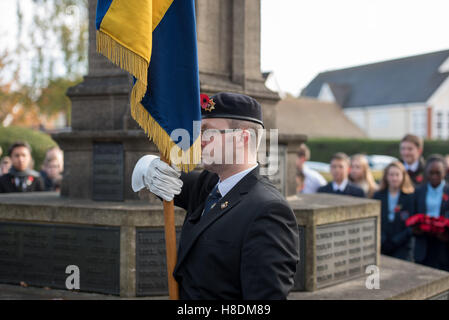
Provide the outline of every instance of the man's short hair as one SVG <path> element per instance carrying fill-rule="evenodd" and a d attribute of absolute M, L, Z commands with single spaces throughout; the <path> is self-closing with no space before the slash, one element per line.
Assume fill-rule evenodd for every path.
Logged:
<path fill-rule="evenodd" d="M 307 146 L 306 144 L 302 143 L 299 147 L 297 151 L 297 156 L 300 157 L 305 157 L 306 161 L 310 159 L 310 150 Z"/>
<path fill-rule="evenodd" d="M 406 134 L 402 139 L 400 143 L 404 142 L 408 142 L 412 143 L 419 149 L 423 149 L 424 145 L 424 143 L 423 139 L 415 135 L 411 134 Z"/>
<path fill-rule="evenodd" d="M 19 147 L 24 147 L 28 149 L 31 155 L 32 150 L 30 145 L 27 142 L 23 141 L 16 141 L 18 142 L 14 142 L 9 148 L 8 152 L 8 156 L 11 157 L 14 150 L 15 149 Z"/>
<path fill-rule="evenodd" d="M 342 152 L 337 152 L 339 153 L 334 154 L 331 158 L 330 162 L 334 161 L 332 160 L 336 160 L 345 161 L 349 166 L 350 161 L 349 156 Z"/>

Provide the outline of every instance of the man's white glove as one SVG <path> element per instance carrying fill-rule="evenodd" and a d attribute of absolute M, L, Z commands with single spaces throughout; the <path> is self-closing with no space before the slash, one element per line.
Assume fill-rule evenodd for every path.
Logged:
<path fill-rule="evenodd" d="M 146 187 L 151 192 L 167 201 L 171 201 L 175 195 L 178 195 L 181 191 L 183 183 L 179 178 L 181 174 L 180 170 L 176 167 L 172 167 L 160 160 L 159 156 L 147 155 L 139 159 L 135 166 L 132 176 L 132 188 L 135 193 Z"/>

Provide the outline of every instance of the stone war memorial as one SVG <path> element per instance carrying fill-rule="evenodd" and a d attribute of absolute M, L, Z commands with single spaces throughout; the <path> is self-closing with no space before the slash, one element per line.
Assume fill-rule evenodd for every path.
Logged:
<path fill-rule="evenodd" d="M 89 59 L 88 72 L 82 83 L 69 89 L 67 94 L 72 103 L 71 131 L 53 134 L 53 138 L 64 152 L 65 164 L 61 193 L 47 192 L 0 195 L 0 285 L 17 286 L 22 282 L 35 288 L 50 287 L 53 292 L 66 291 L 67 267 L 73 265 L 78 266 L 80 271 L 80 287 L 75 294 L 92 294 L 92 299 L 115 298 L 167 298 L 168 292 L 164 234 L 164 214 L 161 201 L 153 196 L 140 196 L 131 190 L 131 175 L 136 162 L 146 154 L 159 154 L 156 147 L 130 115 L 129 97 L 132 80 L 129 74 L 114 66 L 95 51 L 95 0 L 89 0 Z M 300 239 L 300 260 L 296 271 L 294 288 L 288 298 L 293 300 L 316 299 L 449 299 L 449 273 L 380 255 L 380 201 L 341 196 L 316 194 L 300 196 L 290 204 L 296 216 Z M 199 65 L 201 92 L 210 95 L 223 91 L 242 93 L 254 97 L 262 104 L 266 129 L 275 129 L 276 117 L 275 106 L 280 97 L 266 87 L 260 69 L 260 0 L 196 0 Z M 295 193 L 295 160 L 297 147 L 307 139 L 305 135 L 283 134 L 278 137 L 277 171 L 268 176 L 285 197 Z M 179 233 L 184 220 L 184 210 L 175 208 L 175 224 Z"/>

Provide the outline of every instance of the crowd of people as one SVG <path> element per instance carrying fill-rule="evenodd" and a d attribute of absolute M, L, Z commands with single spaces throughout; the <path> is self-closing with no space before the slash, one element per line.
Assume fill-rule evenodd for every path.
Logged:
<path fill-rule="evenodd" d="M 32 157 L 32 148 L 27 142 L 19 141 L 12 144 L 7 151 L 7 155 L 1 158 L 0 163 L 0 193 L 21 192 L 48 191 L 60 191 L 62 179 L 63 166 L 63 151 L 58 147 L 53 147 L 47 150 L 40 172 L 34 170 L 34 161 Z M 0 158 L 2 155 L 2 151 L 0 148 Z"/>
<path fill-rule="evenodd" d="M 298 194 L 325 193 L 371 198 L 381 201 L 381 253 L 394 257 L 449 271 L 449 231 L 435 234 L 426 233 L 416 226 L 407 226 L 406 220 L 415 215 L 422 214 L 435 218 L 442 217 L 449 218 L 449 156 L 431 155 L 425 161 L 422 155 L 424 147 L 423 140 L 415 135 L 408 134 L 401 141 L 399 147 L 401 160 L 391 162 L 383 171 L 382 177 L 376 181 L 370 168 L 366 155 L 356 154 L 350 157 L 344 153 L 340 152 L 333 155 L 330 160 L 330 174 L 333 180 L 328 182 L 320 173 L 308 167 L 307 162 L 311 157 L 309 148 L 304 144 L 299 147 L 296 161 L 297 173 L 296 178 Z M 0 161 L 0 193 L 42 191 L 60 191 L 63 168 L 63 151 L 56 146 L 47 150 L 40 172 L 33 170 L 34 162 L 30 145 L 26 142 L 19 141 L 12 144 L 4 157 Z M 3 153 L 0 148 L 0 158 Z"/>
<path fill-rule="evenodd" d="M 333 181 L 327 183 L 320 173 L 307 167 L 306 161 L 310 158 L 310 150 L 305 144 L 301 145 L 297 153 L 297 193 L 326 193 L 371 198 L 381 201 L 381 253 L 387 255 L 440 269 L 449 271 L 449 235 L 447 227 L 445 232 L 431 233 L 425 232 L 416 225 L 410 225 L 405 222 L 411 217 L 422 213 L 435 218 L 442 217 L 449 218 L 449 154 L 445 157 L 437 154 L 429 156 L 426 161 L 422 157 L 424 145 L 423 140 L 415 135 L 407 134 L 401 141 L 399 147 L 401 160 L 391 162 L 383 171 L 382 177 L 376 182 L 368 162 L 367 157 L 361 154 L 356 154 L 350 157 L 343 153 L 336 153 L 330 160 L 330 173 Z"/>

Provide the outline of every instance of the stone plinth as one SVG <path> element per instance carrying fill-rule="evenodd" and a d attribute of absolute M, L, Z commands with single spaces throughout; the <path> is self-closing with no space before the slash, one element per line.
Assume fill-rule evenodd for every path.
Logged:
<path fill-rule="evenodd" d="M 163 232 L 164 220 L 162 205 L 149 205 L 141 201 L 109 202 L 96 202 L 89 200 L 74 200 L 62 198 L 55 191 L 23 194 L 0 194 L 0 282 L 18 284 L 23 281 L 30 285 L 64 289 L 66 276 L 65 269 L 67 265 L 78 265 L 80 270 L 80 291 L 96 292 L 119 295 L 125 297 L 133 297 L 137 295 L 164 295 L 167 291 L 165 255 L 165 244 Z M 178 228 L 183 224 L 184 211 L 177 208 L 175 212 L 175 223 Z"/>
<path fill-rule="evenodd" d="M 0 284 L 0 299 L 49 299 L 53 298 L 76 299 L 102 299 L 148 297 L 167 299 L 165 256 L 162 230 L 164 222 L 162 206 L 145 204 L 141 201 L 109 202 L 96 202 L 88 200 L 76 200 L 61 198 L 57 193 L 44 192 L 24 194 L 0 194 L 0 283 L 13 284 L 17 286 Z M 329 286 L 324 285 L 316 291 L 318 271 L 319 241 L 327 239 L 322 230 L 344 224 L 353 225 L 371 219 L 379 219 L 379 205 L 376 201 L 326 195 L 307 195 L 300 200 L 290 201 L 303 235 L 301 245 L 301 262 L 296 279 L 303 277 L 304 289 L 313 291 L 291 292 L 288 298 L 292 300 L 325 299 L 449 299 L 449 273 L 384 256 L 379 257 L 379 248 L 377 247 L 375 264 L 380 268 L 380 290 L 370 290 L 365 287 L 366 277 L 365 270 L 360 274 Z M 81 292 L 70 292 L 65 289 L 65 265 L 80 265 Z M 175 209 L 175 223 L 178 228 L 183 224 L 184 210 Z M 20 288 L 19 281 L 25 281 L 28 285 L 63 290 L 49 290 L 34 288 Z M 85 291 L 106 293 L 110 295 L 89 294 Z M 375 234 L 379 240 L 378 221 Z M 102 242 L 106 234 L 109 243 Z M 296 281 L 296 290 L 302 281 Z M 90 288 L 96 284 L 97 289 L 85 289 Z"/>
<path fill-rule="evenodd" d="M 449 300 L 449 273 L 447 272 L 412 263 L 382 255 L 379 271 L 380 278 L 379 289 L 367 289 L 365 284 L 368 274 L 364 276 L 333 286 L 312 292 L 291 292 L 287 299 L 292 300 L 424 300 L 428 299 L 433 300 Z"/>
<path fill-rule="evenodd" d="M 365 268 L 370 265 L 379 265 L 380 257 L 380 201 L 364 199 L 347 196 L 340 196 L 325 194 L 313 194 L 311 195 L 301 195 L 298 199 L 290 202 L 296 216 L 300 233 L 300 261 L 296 278 L 295 291 L 312 291 L 347 281 L 365 274 Z"/>
<path fill-rule="evenodd" d="M 366 278 L 362 277 L 355 279 L 333 286 L 312 292 L 291 292 L 288 297 L 289 300 L 424 300 L 428 299 L 449 300 L 449 273 L 408 262 L 391 258 L 387 256 L 381 256 L 380 283 L 380 289 L 368 290 L 365 285 Z M 26 288 L 14 285 L 0 284 L 0 300 L 48 300 L 53 299 L 78 300 L 144 299 L 161 299 L 168 300 L 169 296 L 141 297 L 137 298 L 133 297 L 120 297 L 109 295 L 79 292 L 74 292 L 66 290 L 47 290 L 40 288 L 30 287 Z"/>
<path fill-rule="evenodd" d="M 0 283 L 17 283 L 24 281 L 31 285 L 65 288 L 65 267 L 69 265 L 79 265 L 81 276 L 81 291 L 100 292 L 128 297 L 137 296 L 154 296 L 163 295 L 167 293 L 163 210 L 160 203 L 154 205 L 141 201 L 109 202 L 97 202 L 90 200 L 76 200 L 60 197 L 58 193 L 43 192 L 36 193 L 0 195 Z M 302 200 L 290 202 L 298 221 L 298 227 L 301 233 L 300 248 L 301 259 L 297 272 L 295 290 L 314 290 L 364 275 L 364 264 L 379 264 L 379 205 L 378 201 L 323 195 L 306 195 Z M 333 258 L 318 258 L 330 253 L 319 247 L 334 242 L 326 236 L 330 229 L 338 228 L 331 232 L 348 232 L 339 236 L 339 241 L 347 240 L 346 255 Z M 334 268 L 336 273 L 348 270 L 348 275 L 324 280 L 333 263 L 340 263 L 344 260 L 348 264 Z M 175 224 L 179 231 L 184 219 L 184 211 L 178 208 L 175 212 Z M 324 264 L 328 264 L 327 270 L 322 270 Z M 354 258 L 360 258 L 355 262 L 349 262 Z M 363 231 L 364 226 L 371 229 Z M 362 248 L 371 244 L 370 248 Z"/>

